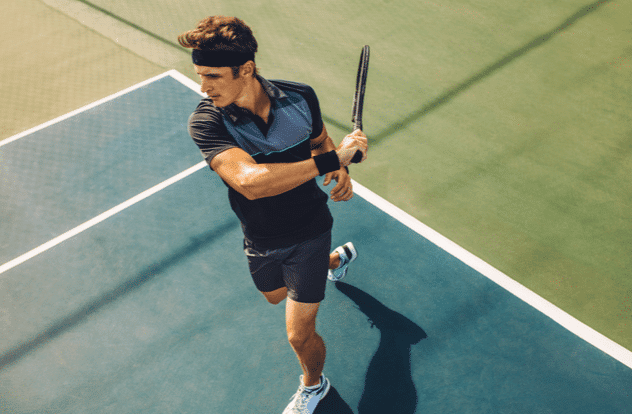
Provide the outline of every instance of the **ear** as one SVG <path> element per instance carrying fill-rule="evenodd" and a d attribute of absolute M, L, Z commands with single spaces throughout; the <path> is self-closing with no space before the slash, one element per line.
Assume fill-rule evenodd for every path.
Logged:
<path fill-rule="evenodd" d="M 240 71 L 242 76 L 247 77 L 252 77 L 256 69 L 256 66 L 254 62 L 255 61 L 249 60 L 241 66 Z"/>

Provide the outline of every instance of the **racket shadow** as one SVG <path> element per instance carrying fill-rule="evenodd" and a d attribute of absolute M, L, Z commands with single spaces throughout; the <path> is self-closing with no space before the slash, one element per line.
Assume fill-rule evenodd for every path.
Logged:
<path fill-rule="evenodd" d="M 413 414 L 416 410 L 418 398 L 411 372 L 411 346 L 426 338 L 427 334 L 423 329 L 409 319 L 397 312 L 390 309 L 369 294 L 351 285 L 341 282 L 336 282 L 336 288 L 352 300 L 369 319 L 371 326 L 379 329 L 381 334 L 379 346 L 368 366 L 364 389 L 358 407 L 358 414 L 382 414 L 386 413 Z"/>

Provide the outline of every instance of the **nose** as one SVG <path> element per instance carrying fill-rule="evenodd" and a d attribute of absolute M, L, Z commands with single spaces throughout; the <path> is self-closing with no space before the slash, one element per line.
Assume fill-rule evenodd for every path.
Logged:
<path fill-rule="evenodd" d="M 208 93 L 213 89 L 210 82 L 208 80 L 204 79 L 202 79 L 201 86 L 201 92 L 209 94 Z"/>

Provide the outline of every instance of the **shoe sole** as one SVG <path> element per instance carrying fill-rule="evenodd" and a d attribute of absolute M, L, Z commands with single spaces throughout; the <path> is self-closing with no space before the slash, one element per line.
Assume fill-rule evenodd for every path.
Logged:
<path fill-rule="evenodd" d="M 347 266 L 356 259 L 357 259 L 358 255 L 357 251 L 354 246 L 352 242 L 349 242 L 339 247 L 341 247 L 344 251 L 346 256 L 350 258 L 348 263 L 345 265 Z M 329 280 L 334 282 L 342 280 L 346 275 L 346 269 L 342 276 L 338 277 L 330 277 L 332 274 L 332 270 L 329 270 L 328 275 Z M 338 248 L 334 250 L 335 252 Z"/>
<path fill-rule="evenodd" d="M 354 246 L 353 243 L 350 242 L 345 244 L 342 247 L 345 252 L 345 253 L 349 259 L 349 263 L 353 262 L 356 258 L 357 259 L 358 255 L 357 251 Z"/>

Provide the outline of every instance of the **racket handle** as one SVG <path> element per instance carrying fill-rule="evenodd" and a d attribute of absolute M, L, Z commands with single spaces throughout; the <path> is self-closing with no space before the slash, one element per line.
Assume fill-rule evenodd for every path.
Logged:
<path fill-rule="evenodd" d="M 351 163 L 360 163 L 363 157 L 362 151 L 358 150 L 357 150 L 353 157 L 351 161 Z M 363 125 L 362 124 L 361 115 L 360 113 L 356 120 L 355 118 L 354 121 L 354 127 L 353 125 L 354 130 L 362 130 Z"/>
<path fill-rule="evenodd" d="M 363 155 L 361 151 L 359 150 L 357 150 L 353 157 L 351 161 L 351 163 L 359 163 L 362 159 Z"/>

